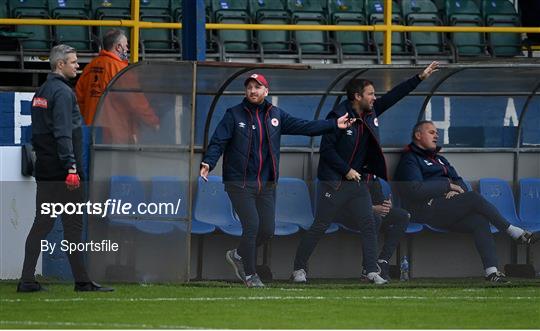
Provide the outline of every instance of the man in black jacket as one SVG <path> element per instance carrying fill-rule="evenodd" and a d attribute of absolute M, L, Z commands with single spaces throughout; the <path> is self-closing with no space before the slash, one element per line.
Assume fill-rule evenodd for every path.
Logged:
<path fill-rule="evenodd" d="M 377 117 L 417 87 L 420 82 L 438 70 L 438 62 L 433 62 L 419 74 L 398 85 L 378 100 L 375 96 L 375 90 L 372 82 L 364 79 L 353 79 L 346 86 L 347 99 L 328 114 L 327 118 L 336 118 L 347 114 L 358 121 L 349 129 L 324 135 L 321 142 L 318 175 L 320 188 L 315 219 L 313 224 L 301 240 L 296 253 L 292 278 L 294 282 L 306 282 L 307 263 L 316 245 L 340 210 L 348 210 L 350 219 L 355 220 L 361 232 L 363 253 L 363 263 L 366 269 L 368 279 L 375 284 L 384 284 L 388 282 L 379 276 L 376 258 L 377 241 L 372 206 L 372 202 L 366 182 L 375 176 L 387 179 L 385 161 L 379 141 Z"/>
<path fill-rule="evenodd" d="M 441 150 L 441 146 L 437 146 L 438 138 L 437 128 L 432 121 L 421 121 L 414 126 L 412 136 L 412 143 L 408 145 L 403 154 L 396 170 L 395 180 L 400 182 L 399 188 L 405 208 L 411 212 L 414 218 L 434 226 L 457 232 L 472 233 L 474 237 L 476 246 L 484 266 L 486 280 L 493 282 L 506 282 L 505 275 L 497 270 L 498 264 L 494 239 L 490 229 L 490 224 L 494 225 L 499 231 L 524 244 L 531 244 L 537 240 L 537 235 L 510 224 L 491 203 L 484 199 L 482 195 L 468 190 L 463 180 L 447 159 L 437 153 Z"/>
<path fill-rule="evenodd" d="M 265 98 L 269 92 L 269 83 L 262 74 L 252 74 L 244 81 L 245 97 L 242 103 L 228 109 L 215 130 L 201 165 L 200 176 L 205 179 L 209 172 L 214 169 L 219 159 L 223 153 L 223 180 L 225 188 L 234 208 L 238 215 L 242 226 L 242 235 L 239 247 L 226 253 L 226 260 L 233 268 L 236 276 L 249 287 L 265 287 L 255 271 L 257 247 L 265 243 L 273 236 L 275 228 L 275 187 L 279 177 L 280 140 L 283 134 L 312 136 L 347 128 L 354 122 L 349 120 L 347 114 L 328 120 L 309 121 L 293 117 L 283 110 L 269 103 Z"/>
<path fill-rule="evenodd" d="M 36 155 L 35 175 L 37 184 L 36 203 L 36 216 L 25 245 L 25 256 L 21 279 L 17 287 L 17 292 L 31 292 L 40 291 L 44 289 L 35 279 L 35 268 L 41 249 L 42 242 L 54 226 L 55 218 L 42 212 L 44 204 L 60 203 L 65 206 L 69 203 L 82 203 L 82 190 L 81 185 L 82 169 L 82 139 L 81 116 L 77 102 L 69 80 L 76 77 L 78 65 L 75 49 L 67 45 L 58 45 L 51 50 L 49 58 L 52 72 L 48 74 L 46 82 L 37 90 L 32 100 L 31 116 L 32 120 L 32 142 Z M 90 280 L 84 265 L 82 251 L 76 250 L 67 255 L 75 278 L 75 291 L 112 291 L 112 288 L 105 288 Z M 71 244 L 81 243 L 82 227 L 82 216 L 75 213 L 63 213 L 61 217 L 64 231 L 64 238 Z"/>

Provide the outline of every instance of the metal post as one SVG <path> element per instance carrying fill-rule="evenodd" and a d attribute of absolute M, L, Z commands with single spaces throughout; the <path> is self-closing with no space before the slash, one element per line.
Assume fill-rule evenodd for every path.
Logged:
<path fill-rule="evenodd" d="M 206 50 L 205 9 L 204 0 L 183 0 L 182 38 L 182 59 L 188 61 L 205 61 Z"/>
<path fill-rule="evenodd" d="M 384 37 L 384 43 L 383 47 L 384 51 L 383 58 L 384 64 L 391 64 L 392 60 L 391 61 L 392 35 L 392 0 L 386 0 L 384 8 L 384 22 L 385 26 Z"/>
<path fill-rule="evenodd" d="M 133 25 L 131 29 L 131 43 L 130 47 L 131 53 L 131 63 L 135 63 L 139 61 L 139 49 L 140 29 L 140 0 L 131 0 L 131 18 L 133 22 Z"/>

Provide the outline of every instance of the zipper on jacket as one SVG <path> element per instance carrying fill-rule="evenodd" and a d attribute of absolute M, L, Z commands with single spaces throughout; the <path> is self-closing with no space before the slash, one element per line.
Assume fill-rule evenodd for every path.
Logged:
<path fill-rule="evenodd" d="M 384 169 L 386 178 L 388 178 L 385 159 L 384 157 L 384 153 L 382 151 L 380 144 L 376 138 L 376 136 L 368 125 L 366 123 L 366 127 L 370 133 L 373 137 L 377 145 L 377 147 L 380 153 L 382 160 L 384 164 Z"/>
<path fill-rule="evenodd" d="M 262 130 L 262 126 L 259 115 L 259 109 L 257 109 L 256 113 L 257 123 L 258 121 L 259 135 L 259 147 L 258 151 L 259 155 L 259 166 L 257 176 L 258 187 L 258 191 L 261 192 L 262 188 L 261 173 L 263 164 L 262 155 L 262 145 L 263 141 Z"/>
<path fill-rule="evenodd" d="M 448 170 L 446 166 L 437 159 L 435 158 L 437 157 L 434 157 L 430 159 L 436 164 L 440 165 L 443 169 L 444 174 L 447 175 L 448 175 Z"/>
<path fill-rule="evenodd" d="M 274 175 L 274 180 L 276 184 L 278 179 L 277 176 L 277 172 L 275 158 L 272 149 L 272 145 L 270 137 L 270 131 L 268 127 L 268 119 L 270 111 L 272 107 L 272 105 L 270 105 L 267 109 L 265 116 L 265 123 L 266 131 L 269 147 L 269 152 L 271 156 L 273 169 Z"/>
<path fill-rule="evenodd" d="M 252 135 L 251 132 L 248 136 L 248 141 L 247 158 L 244 169 L 243 186 L 243 188 L 246 188 L 246 184 L 247 170 L 249 164 L 249 160 L 251 149 L 251 143 Z M 251 112 L 248 108 L 244 108 L 248 113 L 250 117 L 250 122 L 248 128 L 251 128 L 253 124 L 253 118 Z"/>
<path fill-rule="evenodd" d="M 348 163 L 350 167 L 353 160 L 357 150 L 359 142 L 360 136 L 359 130 L 362 130 L 362 134 L 363 132 L 363 120 L 361 124 L 359 124 L 359 128 L 356 133 L 355 139 L 355 143 L 354 148 Z"/>

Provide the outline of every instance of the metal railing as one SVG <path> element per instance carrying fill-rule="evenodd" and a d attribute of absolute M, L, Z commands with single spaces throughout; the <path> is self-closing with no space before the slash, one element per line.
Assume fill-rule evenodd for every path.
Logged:
<path fill-rule="evenodd" d="M 516 33 L 540 33 L 540 27 L 485 27 L 463 26 L 408 26 L 392 24 L 392 0 L 385 0 L 384 13 L 384 24 L 380 25 L 301 25 L 245 24 L 227 24 L 207 23 L 205 26 L 207 30 L 268 30 L 291 31 L 304 31 L 308 30 L 319 31 L 371 31 L 384 33 L 383 52 L 383 64 L 392 64 L 392 32 L 461 32 Z M 131 0 L 131 20 L 69 20 L 47 19 L 0 19 L 0 25 L 31 25 L 88 26 L 103 26 L 126 27 L 131 28 L 130 48 L 131 52 L 131 63 L 139 62 L 139 49 L 140 29 L 182 29 L 182 23 L 145 22 L 140 20 L 140 0 Z"/>

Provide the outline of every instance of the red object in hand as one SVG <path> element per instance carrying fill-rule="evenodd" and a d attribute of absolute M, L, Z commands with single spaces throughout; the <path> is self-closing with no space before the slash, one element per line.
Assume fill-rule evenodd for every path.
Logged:
<path fill-rule="evenodd" d="M 80 186 L 80 179 L 78 175 L 79 174 L 69 173 L 66 178 L 65 182 L 67 187 L 69 190 L 73 190 L 79 188 Z"/>

